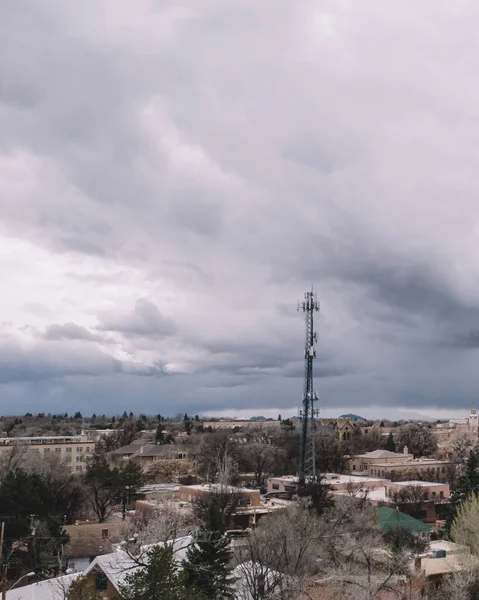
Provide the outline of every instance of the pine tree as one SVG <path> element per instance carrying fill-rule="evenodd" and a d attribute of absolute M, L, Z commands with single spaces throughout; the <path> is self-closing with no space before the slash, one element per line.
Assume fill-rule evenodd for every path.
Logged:
<path fill-rule="evenodd" d="M 157 546 L 148 554 L 148 564 L 134 573 L 127 575 L 125 584 L 121 590 L 121 599 L 126 600 L 207 600 L 195 588 L 188 583 L 186 573 L 178 568 L 171 546 Z"/>
<path fill-rule="evenodd" d="M 231 558 L 230 539 L 224 535 L 225 531 L 224 520 L 217 502 L 211 502 L 206 512 L 203 527 L 194 535 L 194 543 L 188 548 L 184 565 L 188 583 L 194 586 L 207 598 L 213 600 L 226 600 L 234 597 L 231 587 L 232 580 L 231 575 Z"/>
<path fill-rule="evenodd" d="M 385 445 L 385 449 L 392 452 L 396 452 L 396 446 L 392 432 L 390 432 Z"/>
<path fill-rule="evenodd" d="M 157 444 L 164 444 L 165 442 L 165 437 L 163 431 L 163 427 L 161 423 L 159 423 L 157 427 L 155 436 L 155 440 Z"/>
<path fill-rule="evenodd" d="M 87 577 L 80 576 L 80 577 L 72 582 L 69 588 L 66 596 L 66 600 L 101 600 L 100 594 L 95 591 L 92 587 Z"/>

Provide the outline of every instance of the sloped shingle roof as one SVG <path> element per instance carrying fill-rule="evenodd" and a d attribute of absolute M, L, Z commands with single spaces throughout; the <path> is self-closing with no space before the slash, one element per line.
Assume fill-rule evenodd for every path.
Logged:
<path fill-rule="evenodd" d="M 376 515 L 379 526 L 383 532 L 387 532 L 393 529 L 400 528 L 408 529 L 410 531 L 418 533 L 427 533 L 431 531 L 431 527 L 428 525 L 410 516 L 396 510 L 397 509 L 386 507 L 380 507 L 376 509 Z"/>
<path fill-rule="evenodd" d="M 67 592 L 73 581 L 81 575 L 81 572 L 63 576 L 53 579 L 46 580 L 7 591 L 6 600 L 64 600 Z"/>
<path fill-rule="evenodd" d="M 361 455 L 359 456 L 366 458 L 405 458 L 405 455 L 401 454 L 402 453 L 397 453 L 386 450 L 376 450 Z"/>

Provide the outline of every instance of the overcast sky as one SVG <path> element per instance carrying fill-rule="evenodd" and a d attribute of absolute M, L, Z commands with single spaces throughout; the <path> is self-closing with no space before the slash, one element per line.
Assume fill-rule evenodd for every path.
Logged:
<path fill-rule="evenodd" d="M 0 413 L 81 411 L 85 414 L 130 411 L 155 413 L 290 414 L 301 401 L 304 324 L 295 303 L 314 282 L 321 304 L 316 382 L 323 414 L 338 415 L 344 408 L 369 417 L 421 411 L 431 416 L 465 412 L 479 396 L 479 3 L 475 0 L 170 0 L 1 0 L 0 5 Z"/>

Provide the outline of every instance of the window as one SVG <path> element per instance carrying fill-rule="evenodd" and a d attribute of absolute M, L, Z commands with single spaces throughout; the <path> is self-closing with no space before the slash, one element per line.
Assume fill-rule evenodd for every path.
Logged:
<path fill-rule="evenodd" d="M 66 455 L 65 460 L 67 462 L 72 462 L 72 456 L 70 455 Z"/>
<path fill-rule="evenodd" d="M 56 454 L 60 454 L 61 452 L 61 448 L 55 448 L 55 452 Z"/>
<path fill-rule="evenodd" d="M 49 454 L 50 452 L 50 448 L 44 448 L 44 454 Z"/>
<path fill-rule="evenodd" d="M 356 469 L 356 465 L 354 463 L 353 465 L 353 471 L 357 470 Z"/>
<path fill-rule="evenodd" d="M 82 462 L 82 458 L 81 456 L 77 456 L 76 458 L 76 462 L 78 463 Z"/>
<path fill-rule="evenodd" d="M 72 452 L 72 448 L 71 447 L 67 447 L 66 450 L 67 453 L 71 453 Z"/>
<path fill-rule="evenodd" d="M 82 466 L 76 466 L 76 472 L 82 472 L 83 469 Z"/>
<path fill-rule="evenodd" d="M 83 452 L 83 448 L 81 447 L 77 447 L 76 450 L 77 453 L 81 453 Z"/>
<path fill-rule="evenodd" d="M 285 491 L 288 492 L 292 492 L 296 491 L 296 486 L 292 485 L 285 485 Z"/>
<path fill-rule="evenodd" d="M 96 576 L 96 591 L 102 592 L 106 592 L 108 588 L 108 580 L 105 574 L 103 573 L 98 573 Z"/>
<path fill-rule="evenodd" d="M 435 499 L 436 497 L 436 493 L 434 490 L 432 493 L 432 498 Z"/>
<path fill-rule="evenodd" d="M 279 490 L 279 486 L 280 487 L 278 483 L 273 483 L 272 485 L 272 489 L 275 490 Z"/>
<path fill-rule="evenodd" d="M 441 491 L 439 492 L 440 498 L 440 499 L 444 499 L 444 493 L 445 492 Z"/>
<path fill-rule="evenodd" d="M 86 447 L 86 453 L 90 453 L 90 447 Z"/>

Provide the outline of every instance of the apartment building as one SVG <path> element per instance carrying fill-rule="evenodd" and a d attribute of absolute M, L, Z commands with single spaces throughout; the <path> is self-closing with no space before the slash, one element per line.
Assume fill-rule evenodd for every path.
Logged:
<path fill-rule="evenodd" d="M 413 455 L 408 453 L 407 447 L 405 448 L 403 453 L 397 453 L 386 450 L 377 450 L 352 457 L 349 462 L 349 466 L 350 472 L 366 472 L 372 476 L 384 476 L 384 472 L 377 472 L 378 470 L 387 471 L 392 464 L 402 463 L 413 459 Z"/>
<path fill-rule="evenodd" d="M 416 479 L 425 477 L 428 481 L 442 482 L 447 480 L 447 473 L 450 462 L 446 460 L 439 460 L 426 458 L 422 458 L 387 464 L 370 463 L 368 473 L 372 476 L 386 477 L 392 479 L 400 478 L 406 480 Z"/>
<path fill-rule="evenodd" d="M 72 473 L 81 473 L 85 471 L 86 458 L 93 453 L 95 442 L 87 435 L 78 435 L 76 436 L 51 436 L 29 437 L 0 438 L 0 457 L 12 452 L 22 452 L 26 454 L 35 454 L 41 458 L 45 458 L 51 456 L 55 456 L 70 466 Z"/>

